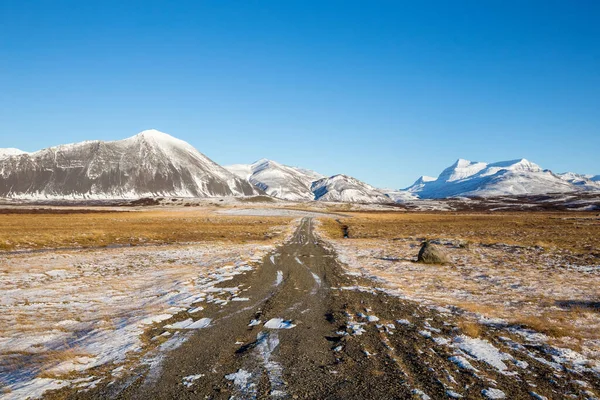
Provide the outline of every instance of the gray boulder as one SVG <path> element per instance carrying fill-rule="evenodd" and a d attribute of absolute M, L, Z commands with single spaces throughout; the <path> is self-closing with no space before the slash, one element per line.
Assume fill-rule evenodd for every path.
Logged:
<path fill-rule="evenodd" d="M 449 264 L 451 263 L 448 257 L 443 249 L 433 244 L 428 241 L 424 241 L 419 252 L 417 262 L 428 264 Z"/>

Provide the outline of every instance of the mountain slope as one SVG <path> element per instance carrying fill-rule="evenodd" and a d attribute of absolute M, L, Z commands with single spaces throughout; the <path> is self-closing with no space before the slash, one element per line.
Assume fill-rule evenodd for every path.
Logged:
<path fill-rule="evenodd" d="M 375 188 L 363 182 L 351 177 L 344 175 L 334 175 L 334 176 L 321 179 L 312 183 L 311 190 L 314 194 L 316 200 L 324 201 L 341 202 L 366 203 L 391 203 L 390 198 Z"/>
<path fill-rule="evenodd" d="M 0 148 L 0 160 L 8 157 L 16 155 L 24 154 L 27 153 L 23 151 L 15 148 Z"/>
<path fill-rule="evenodd" d="M 271 160 L 262 159 L 252 164 L 238 164 L 225 166 L 226 169 L 249 182 L 265 192 L 269 195 L 283 199 L 295 201 L 313 200 L 314 196 L 311 190 L 311 186 L 314 181 L 322 178 L 324 176 L 313 171 L 284 165 Z"/>
<path fill-rule="evenodd" d="M 146 196 L 173 196 L 202 197 L 258 194 L 257 190 L 249 184 L 218 165 L 187 143 L 164 133 L 154 130 L 148 130 L 127 139 L 112 142 L 90 141 L 53 147 L 28 154 L 11 155 L 0 160 L 0 197 L 35 198 L 132 198 Z"/>
<path fill-rule="evenodd" d="M 522 195 L 570 192 L 578 189 L 575 186 L 549 171 L 541 168 L 537 165 L 525 159 L 506 161 L 494 163 L 472 162 L 467 160 L 459 159 L 451 166 L 445 169 L 436 180 L 426 182 L 422 180 L 417 182 L 405 190 L 422 198 L 443 198 L 457 196 L 464 196 L 471 197 L 478 196 L 485 197 L 505 195 Z"/>
<path fill-rule="evenodd" d="M 600 176 L 596 176 L 580 174 L 569 172 L 557 174 L 560 178 L 584 190 L 600 190 Z"/>

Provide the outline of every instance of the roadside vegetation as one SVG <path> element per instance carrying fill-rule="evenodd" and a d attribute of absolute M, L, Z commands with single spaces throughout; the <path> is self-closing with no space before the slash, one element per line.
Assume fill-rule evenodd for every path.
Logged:
<path fill-rule="evenodd" d="M 188 243 L 210 241 L 240 243 L 269 241 L 282 231 L 291 219 L 263 217 L 235 216 L 226 216 L 211 214 L 207 211 L 146 211 L 83 213 L 76 210 L 62 214 L 33 212 L 29 214 L 23 213 L 0 214 L 0 251 L 11 251 L 25 249 L 100 247 L 114 245 L 128 245 Z"/>
<path fill-rule="evenodd" d="M 600 359 L 600 292 L 600 217 L 593 213 L 523 213 L 439 213 L 361 212 L 351 214 L 352 218 L 324 219 L 320 220 L 320 230 L 324 236 L 331 239 L 341 259 L 352 271 L 375 279 L 411 298 L 445 306 L 453 306 L 473 316 L 472 322 L 465 325 L 465 329 L 471 336 L 477 336 L 479 322 L 498 318 L 512 325 L 531 329 L 548 335 L 552 343 L 580 351 L 595 359 Z M 433 241 L 443 248 L 452 262 L 446 265 L 423 265 L 416 262 L 420 246 L 425 239 Z M 343 239 L 343 225 L 348 225 L 350 239 Z"/>
<path fill-rule="evenodd" d="M 357 239 L 382 238 L 388 239 L 401 238 L 449 238 L 461 240 L 466 244 L 471 243 L 495 244 L 500 243 L 524 246 L 540 246 L 546 248 L 564 249 L 584 254 L 593 253 L 600 258 L 600 217 L 594 213 L 576 213 L 572 212 L 552 213 L 541 212 L 529 213 L 522 212 L 504 213 L 455 213 L 355 212 L 351 212 L 351 218 L 341 218 L 337 221 L 324 219 L 323 228 L 331 238 L 339 238 L 343 236 L 340 226 L 344 224 L 350 226 L 350 236 Z"/>

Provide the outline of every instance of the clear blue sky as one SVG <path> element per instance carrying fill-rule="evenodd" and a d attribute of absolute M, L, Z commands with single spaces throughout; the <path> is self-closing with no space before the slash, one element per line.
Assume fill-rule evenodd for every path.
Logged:
<path fill-rule="evenodd" d="M 15 147 L 30 151 L 53 145 L 92 139 L 117 140 L 152 127 L 186 140 L 220 164 L 245 163 L 264 157 L 313 169 L 325 174 L 346 173 L 380 187 L 405 187 L 421 174 L 435 175 L 458 158 L 493 161 L 525 157 L 550 170 L 600 174 L 600 1 L 512 1 L 508 0 L 440 1 L 326 1 L 260 0 L 222 1 L 0 0 L 0 147 Z"/>

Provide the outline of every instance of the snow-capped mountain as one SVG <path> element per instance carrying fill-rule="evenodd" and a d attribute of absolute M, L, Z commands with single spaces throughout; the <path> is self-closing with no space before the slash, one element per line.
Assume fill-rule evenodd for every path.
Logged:
<path fill-rule="evenodd" d="M 19 149 L 13 148 L 0 148 L 0 160 L 8 157 L 11 156 L 23 154 L 27 153 Z"/>
<path fill-rule="evenodd" d="M 582 189 L 587 190 L 600 190 L 600 175 L 595 176 L 591 175 L 579 174 L 571 172 L 557 174 L 560 178 Z"/>
<path fill-rule="evenodd" d="M 367 184 L 352 177 L 344 175 L 335 175 L 327 178 L 323 178 L 312 183 L 311 190 L 314 194 L 315 200 L 338 202 L 367 203 L 391 203 L 391 199 L 379 190 Z"/>
<path fill-rule="evenodd" d="M 262 159 L 252 164 L 238 164 L 225 166 L 226 169 L 272 196 L 283 199 L 295 201 L 309 200 L 313 200 L 314 196 L 311 190 L 312 183 L 317 180 L 323 178 L 323 175 L 313 171 L 295 167 L 287 166 L 271 160 L 266 159 Z"/>
<path fill-rule="evenodd" d="M 544 170 L 536 164 L 524 159 L 492 163 L 478 162 L 473 162 L 459 158 L 452 166 L 447 168 L 434 180 L 419 179 L 411 186 L 404 190 L 417 195 L 421 198 L 443 198 L 457 196 L 463 196 L 472 197 L 476 196 L 487 197 L 505 195 L 533 195 L 537 194 L 571 192 L 577 190 L 576 186 L 548 170 Z"/>
<path fill-rule="evenodd" d="M 27 198 L 88 198 L 93 199 L 116 198 L 134 198 L 146 196 L 171 196 L 202 197 L 259 194 L 256 188 L 223 168 L 199 152 L 188 143 L 156 130 L 148 130 L 126 139 L 112 142 L 90 141 L 47 148 L 33 153 L 19 153 L 0 157 L 0 197 Z"/>
<path fill-rule="evenodd" d="M 330 177 L 326 177 L 316 172 L 296 167 L 287 166 L 271 160 L 262 159 L 252 164 L 237 164 L 224 167 L 272 196 L 293 201 L 307 201 L 311 200 L 339 202 L 372 203 L 388 203 L 393 201 L 381 191 L 369 185 L 354 178 L 344 175 L 337 175 Z M 408 194 L 411 199 L 414 195 Z"/>

